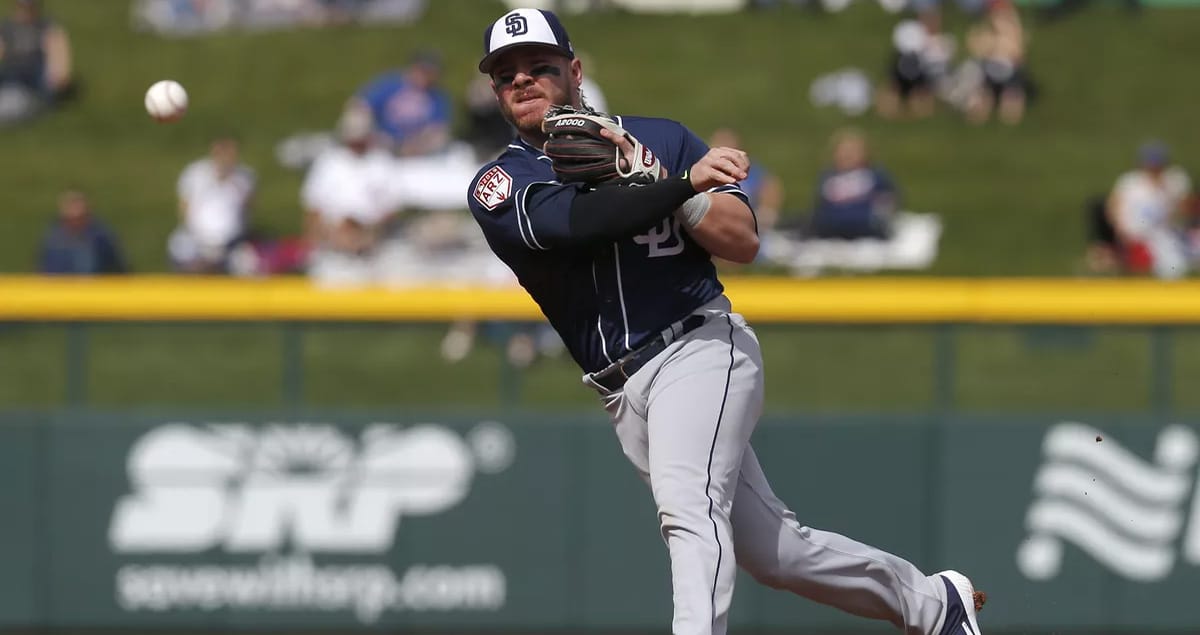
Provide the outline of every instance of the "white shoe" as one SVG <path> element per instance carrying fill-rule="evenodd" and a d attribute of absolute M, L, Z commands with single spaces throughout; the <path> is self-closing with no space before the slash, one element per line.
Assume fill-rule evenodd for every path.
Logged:
<path fill-rule="evenodd" d="M 962 574 L 952 570 L 947 570 L 934 575 L 945 584 L 947 598 L 946 609 L 939 628 L 935 631 L 936 635 L 982 635 L 977 620 L 977 614 L 986 602 L 986 594 L 976 590 L 970 580 Z"/>

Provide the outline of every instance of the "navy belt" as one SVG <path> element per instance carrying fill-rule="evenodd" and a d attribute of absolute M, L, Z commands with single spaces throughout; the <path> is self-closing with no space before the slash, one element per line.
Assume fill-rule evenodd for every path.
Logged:
<path fill-rule="evenodd" d="M 619 391 L 631 376 L 674 341 L 704 324 L 709 317 L 705 314 L 692 314 L 668 327 L 650 341 L 625 355 L 605 368 L 590 375 L 590 380 L 597 385 L 611 392 Z"/>

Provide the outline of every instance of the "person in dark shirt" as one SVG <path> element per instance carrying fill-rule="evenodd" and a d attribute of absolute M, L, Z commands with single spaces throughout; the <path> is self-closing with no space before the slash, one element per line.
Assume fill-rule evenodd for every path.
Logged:
<path fill-rule="evenodd" d="M 104 223 L 94 216 L 89 202 L 85 194 L 78 190 L 69 190 L 60 195 L 58 206 L 58 215 L 42 240 L 39 255 L 38 269 L 40 273 L 66 275 L 84 275 L 124 273 L 128 270 L 115 234 Z"/>
<path fill-rule="evenodd" d="M 891 223 L 897 204 L 897 193 L 891 177 L 883 170 L 870 162 L 869 149 L 866 139 L 861 133 L 853 130 L 846 130 L 835 134 L 833 144 L 833 165 L 820 175 L 817 186 L 816 199 L 810 230 L 813 237 L 842 239 L 885 238 L 891 236 Z"/>
<path fill-rule="evenodd" d="M 372 113 L 376 126 L 390 142 L 394 153 L 401 157 L 426 156 L 444 150 L 450 139 L 450 122 L 452 118 L 452 102 L 449 95 L 441 86 L 442 62 L 439 54 L 429 49 L 415 53 L 406 69 L 380 74 L 359 90 L 352 103 L 365 103 Z"/>
<path fill-rule="evenodd" d="M 13 0 L 12 12 L 0 22 L 0 124 L 25 120 L 47 108 L 68 95 L 73 85 L 70 44 L 66 31 L 42 12 L 40 0 Z"/>

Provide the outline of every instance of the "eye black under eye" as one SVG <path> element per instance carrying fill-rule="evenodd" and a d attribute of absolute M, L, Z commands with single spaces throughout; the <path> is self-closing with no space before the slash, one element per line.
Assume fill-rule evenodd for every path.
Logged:
<path fill-rule="evenodd" d="M 560 75 L 559 67 L 548 64 L 543 65 L 538 65 L 531 69 L 531 75 L 536 76 L 541 76 L 552 75 L 556 76 Z"/>
<path fill-rule="evenodd" d="M 512 83 L 515 78 L 515 73 L 505 73 L 498 74 L 494 77 L 494 81 L 499 85 L 507 85 Z"/>

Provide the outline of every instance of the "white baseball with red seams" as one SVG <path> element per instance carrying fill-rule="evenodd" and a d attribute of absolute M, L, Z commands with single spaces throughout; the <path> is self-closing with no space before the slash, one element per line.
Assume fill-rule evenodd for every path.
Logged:
<path fill-rule="evenodd" d="M 155 83 L 147 90 L 144 101 L 146 110 L 150 116 L 161 123 L 172 122 L 178 120 L 187 112 L 189 100 L 187 92 L 182 85 L 173 80 L 162 80 Z"/>

